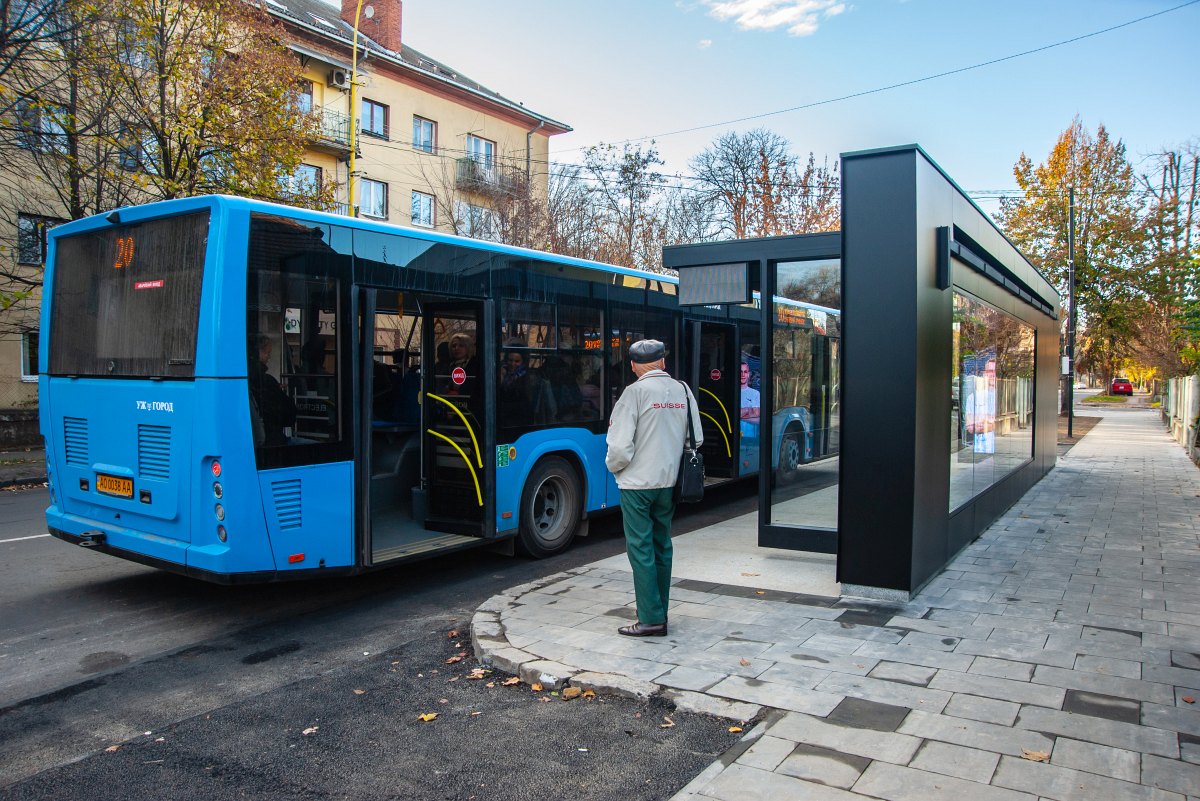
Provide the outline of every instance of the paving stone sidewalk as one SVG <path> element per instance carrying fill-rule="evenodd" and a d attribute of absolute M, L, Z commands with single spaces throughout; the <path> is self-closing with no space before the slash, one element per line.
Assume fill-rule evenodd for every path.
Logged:
<path fill-rule="evenodd" d="M 670 637 L 635 641 L 615 634 L 615 628 L 633 617 L 633 589 L 629 572 L 586 567 L 512 589 L 481 606 L 472 625 L 476 652 L 483 661 L 533 680 L 635 695 L 662 694 L 685 708 L 756 722 L 740 745 L 683 788 L 675 799 L 848 801 L 865 798 L 896 801 L 1056 799 L 1179 801 L 1200 799 L 1200 528 L 1200 472 L 1166 434 L 1154 411 L 1108 415 L 1034 488 L 907 604 L 895 605 L 676 580 L 670 611 Z"/>

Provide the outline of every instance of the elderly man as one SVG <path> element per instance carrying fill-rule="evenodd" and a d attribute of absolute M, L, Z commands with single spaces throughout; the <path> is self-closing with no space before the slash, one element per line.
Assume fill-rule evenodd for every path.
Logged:
<path fill-rule="evenodd" d="M 636 381 L 626 388 L 613 408 L 607 439 L 606 466 L 613 473 L 621 493 L 621 506 L 628 556 L 633 569 L 638 623 L 617 629 L 621 635 L 636 636 L 666 636 L 672 552 L 670 529 L 675 507 L 674 489 L 688 427 L 687 410 L 690 405 L 697 447 L 702 442 L 701 423 L 696 403 L 689 388 L 665 372 L 665 345 L 658 340 L 641 340 L 630 345 L 629 356 Z"/>

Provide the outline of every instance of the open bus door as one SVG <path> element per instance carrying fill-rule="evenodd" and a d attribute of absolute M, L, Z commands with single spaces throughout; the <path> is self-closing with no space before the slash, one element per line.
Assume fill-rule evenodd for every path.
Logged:
<path fill-rule="evenodd" d="M 485 480 L 473 442 L 484 448 L 481 414 L 476 411 L 483 398 L 439 392 L 432 387 L 436 347 L 429 347 L 427 329 L 438 324 L 471 335 L 482 330 L 475 309 L 459 306 L 455 317 L 441 316 L 435 305 L 423 305 L 416 294 L 381 288 L 363 288 L 360 297 L 360 356 L 359 417 L 363 422 L 359 443 L 360 496 L 364 522 L 364 564 L 368 566 L 476 545 L 482 533 L 483 518 L 473 480 L 460 459 L 457 466 L 445 454 L 455 450 L 430 432 L 438 432 L 460 446 L 471 458 L 472 472 L 482 486 Z M 453 409 L 431 408 L 429 394 L 446 399 L 473 425 L 474 441 Z M 448 503 L 443 490 L 452 491 L 469 487 L 470 505 Z M 441 513 L 435 516 L 430 513 L 430 489 Z"/>
<path fill-rule="evenodd" d="M 688 370 L 688 381 L 696 398 L 703 427 L 704 444 L 701 449 L 704 456 L 706 473 L 710 478 L 727 479 L 739 476 L 737 460 L 740 401 L 738 396 L 740 362 L 736 344 L 734 325 L 695 321 L 687 324 L 688 350 L 691 360 Z"/>
<path fill-rule="evenodd" d="M 423 320 L 423 352 L 427 366 L 422 371 L 424 514 L 427 529 L 477 537 L 488 536 L 487 521 L 492 518 L 494 447 L 489 420 L 495 405 L 487 403 L 494 377 L 489 354 L 494 352 L 485 321 L 485 304 L 481 301 L 446 302 L 425 305 Z"/>

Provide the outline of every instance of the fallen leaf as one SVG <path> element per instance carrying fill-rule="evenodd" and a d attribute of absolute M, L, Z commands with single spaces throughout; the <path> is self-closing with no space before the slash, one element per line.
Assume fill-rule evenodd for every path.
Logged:
<path fill-rule="evenodd" d="M 461 655 L 452 656 L 445 660 L 446 664 L 454 664 L 462 661 L 464 657 Z"/>
<path fill-rule="evenodd" d="M 460 636 L 458 630 L 450 630 L 448 633 L 448 639 L 455 639 Z"/>
<path fill-rule="evenodd" d="M 119 745 L 113 745 L 106 748 L 105 751 L 107 753 L 114 753 L 120 750 L 121 746 Z"/>
<path fill-rule="evenodd" d="M 596 693 L 590 688 L 583 692 L 582 697 L 586 699 L 592 699 L 596 697 Z"/>
<path fill-rule="evenodd" d="M 423 713 L 418 716 L 418 720 L 422 722 L 429 722 L 435 720 L 438 716 L 438 712 L 431 712 L 429 713 Z"/>
<path fill-rule="evenodd" d="M 728 728 L 728 732 L 733 733 L 741 733 L 743 730 L 743 728 L 739 726 L 731 726 Z"/>
<path fill-rule="evenodd" d="M 568 687 L 563 690 L 562 695 L 563 700 L 569 700 L 582 696 L 582 691 L 576 687 Z"/>
<path fill-rule="evenodd" d="M 1038 762 L 1044 762 L 1048 763 L 1050 760 L 1050 752 L 1035 751 L 1028 749 L 1022 749 L 1022 757 L 1028 760 Z"/>
<path fill-rule="evenodd" d="M 1183 696 L 1181 700 L 1188 704 L 1194 704 L 1196 699 L 1192 696 Z"/>
<path fill-rule="evenodd" d="M 552 698 L 549 696 L 543 696 L 538 700 L 541 702 L 551 702 Z"/>
<path fill-rule="evenodd" d="M 486 675 L 487 671 L 482 668 L 473 668 L 466 678 L 473 680 L 482 680 Z"/>
<path fill-rule="evenodd" d="M 765 591 L 756 591 L 756 595 L 764 595 L 766 594 Z"/>
<path fill-rule="evenodd" d="M 362 689 L 354 689 L 353 692 L 356 695 L 360 695 L 365 694 L 366 691 Z"/>
<path fill-rule="evenodd" d="M 664 716 L 664 723 L 660 724 L 660 728 L 671 728 L 676 725 L 672 719 L 668 716 Z"/>
<path fill-rule="evenodd" d="M 531 691 L 535 692 L 539 692 L 543 691 L 543 685 L 539 683 L 535 683 L 531 685 Z"/>
<path fill-rule="evenodd" d="M 740 659 L 740 664 L 743 666 L 750 666 L 751 664 L 750 660 L 743 658 Z"/>
<path fill-rule="evenodd" d="M 742 571 L 741 576 L 748 577 L 753 577 L 761 575 L 759 574 L 761 573 L 751 572 L 743 572 Z"/>
<path fill-rule="evenodd" d="M 438 703 L 441 704 L 450 704 L 449 699 L 443 698 L 439 699 Z"/>
<path fill-rule="evenodd" d="M 481 711 L 474 711 L 469 713 L 471 717 L 472 716 L 479 716 L 483 714 Z"/>
<path fill-rule="evenodd" d="M 502 682 L 502 686 L 513 686 L 521 683 L 521 678 L 513 676 L 507 679 Z"/>
<path fill-rule="evenodd" d="M 453 683 L 459 680 L 460 677 L 456 676 L 453 677 L 447 680 L 447 683 Z"/>
<path fill-rule="evenodd" d="M 302 731 L 302 735 L 308 736 L 318 731 L 319 726 L 313 726 L 308 728 L 307 728 Z"/>
<path fill-rule="evenodd" d="M 490 689 L 490 688 L 494 688 L 496 686 L 495 682 L 488 682 L 485 686 Z"/>

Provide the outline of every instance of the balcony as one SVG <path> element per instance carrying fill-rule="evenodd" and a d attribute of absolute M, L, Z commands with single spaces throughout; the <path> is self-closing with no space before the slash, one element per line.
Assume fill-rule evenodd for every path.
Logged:
<path fill-rule="evenodd" d="M 484 194 L 519 194 L 524 181 L 524 174 L 518 170 L 502 168 L 494 162 L 484 162 L 471 157 L 463 157 L 456 160 L 456 187 L 461 190 Z"/>
<path fill-rule="evenodd" d="M 339 155 L 344 156 L 349 154 L 352 119 L 349 115 L 331 109 L 325 108 L 312 112 L 317 119 L 316 139 L 311 145 L 316 149 L 324 150 Z"/>

